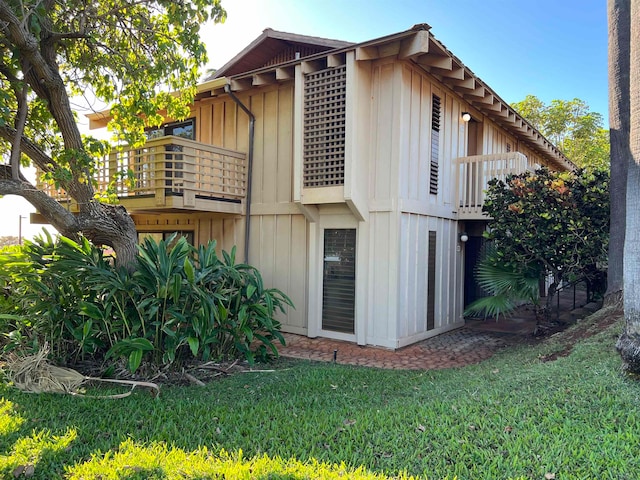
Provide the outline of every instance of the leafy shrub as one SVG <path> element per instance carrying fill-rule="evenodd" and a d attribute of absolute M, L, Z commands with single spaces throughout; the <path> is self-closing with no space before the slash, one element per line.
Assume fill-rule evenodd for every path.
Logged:
<path fill-rule="evenodd" d="M 49 342 L 55 355 L 63 360 L 104 354 L 108 358 L 127 357 L 130 370 L 135 371 L 145 357 L 161 365 L 189 357 L 205 360 L 243 356 L 251 363 L 277 355 L 276 341 L 284 343 L 276 313 L 293 304 L 282 291 L 265 288 L 260 273 L 253 266 L 235 263 L 235 247 L 230 253 L 222 252 L 222 260 L 217 255 L 214 242 L 194 248 L 183 238 L 156 242 L 148 237 L 139 248 L 138 267 L 133 274 L 116 267 L 85 239 L 77 243 L 62 236 L 56 244 L 49 237 L 26 243 L 6 275 L 14 294 L 21 296 L 20 319 L 9 327 L 19 339 L 29 338 L 34 343 Z"/>

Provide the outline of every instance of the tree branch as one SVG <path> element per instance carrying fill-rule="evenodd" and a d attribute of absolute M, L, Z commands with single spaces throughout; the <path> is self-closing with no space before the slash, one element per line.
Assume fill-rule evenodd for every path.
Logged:
<path fill-rule="evenodd" d="M 20 151 L 30 158 L 38 168 L 45 172 L 51 171 L 51 165 L 55 165 L 57 163 L 36 144 L 25 136 L 22 136 L 20 142 Z M 0 137 L 8 142 L 12 142 L 16 135 L 17 131 L 13 128 L 5 125 L 6 126 L 0 126 Z"/>
<path fill-rule="evenodd" d="M 23 197 L 28 201 L 61 233 L 66 236 L 75 236 L 79 229 L 79 223 L 75 216 L 55 200 L 34 186 L 23 177 L 18 180 L 11 179 L 11 174 L 10 167 L 6 165 L 0 165 L 0 195 L 17 195 Z"/>

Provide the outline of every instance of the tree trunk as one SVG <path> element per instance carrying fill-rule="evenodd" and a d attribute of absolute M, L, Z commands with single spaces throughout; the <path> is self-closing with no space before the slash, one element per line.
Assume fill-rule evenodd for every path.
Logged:
<path fill-rule="evenodd" d="M 623 254 L 625 235 L 625 209 L 628 165 L 631 154 L 629 148 L 629 113 L 630 29 L 629 0 L 608 0 L 609 37 L 609 105 L 611 177 L 610 182 L 610 235 L 608 257 L 607 288 L 605 299 L 606 304 L 622 307 L 623 275 Z"/>
<path fill-rule="evenodd" d="M 630 161 L 628 165 L 626 199 L 626 221 L 624 251 L 624 298 L 625 330 L 616 345 L 625 365 L 626 369 L 632 373 L 640 374 L 640 22 L 631 22 L 630 33 L 630 67 L 629 71 L 630 93 L 630 116 L 629 127 Z M 629 15 L 629 19 L 636 18 L 640 15 L 640 0 L 630 0 L 630 8 L 620 10 L 620 15 Z M 622 2 L 626 8 L 629 2 Z"/>
<path fill-rule="evenodd" d="M 0 127 L 0 137 L 13 144 L 12 165 L 15 170 L 9 174 L 6 169 L 0 168 L 0 195 L 14 194 L 22 196 L 35 206 L 45 218 L 65 236 L 74 237 L 80 232 L 96 245 L 106 245 L 112 247 L 116 254 L 116 263 L 131 270 L 135 267 L 137 236 L 134 223 L 124 208 L 99 203 L 94 197 L 94 191 L 89 178 L 89 169 L 83 159 L 84 145 L 58 63 L 59 33 L 54 31 L 51 19 L 46 16 L 39 16 L 40 38 L 30 33 L 7 1 L 0 0 L 0 21 L 4 38 L 20 58 L 23 71 L 22 90 L 27 83 L 36 95 L 43 100 L 56 123 L 68 153 L 77 152 L 66 158 L 71 178 L 60 182 L 65 191 L 78 203 L 79 213 L 76 218 L 43 192 L 38 190 L 20 175 L 19 164 L 14 160 L 24 153 L 43 171 L 51 171 L 56 166 L 56 160 L 50 157 L 47 152 L 23 135 L 24 120 L 18 117 L 13 128 L 4 123 Z M 17 82 L 14 86 L 18 105 L 22 107 L 27 98 L 20 95 Z M 55 1 L 45 0 L 43 7 L 44 12 L 51 12 Z"/>

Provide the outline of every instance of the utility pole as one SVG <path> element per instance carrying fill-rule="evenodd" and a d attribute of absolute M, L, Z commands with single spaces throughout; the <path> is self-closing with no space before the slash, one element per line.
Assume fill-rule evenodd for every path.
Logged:
<path fill-rule="evenodd" d="M 19 245 L 22 245 L 22 220 L 28 218 L 19 214 L 19 222 L 18 237 Z"/>

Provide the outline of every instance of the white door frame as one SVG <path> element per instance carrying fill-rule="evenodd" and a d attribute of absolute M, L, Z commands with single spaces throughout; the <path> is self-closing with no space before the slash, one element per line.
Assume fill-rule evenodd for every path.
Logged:
<path fill-rule="evenodd" d="M 358 299 L 362 290 L 359 286 L 360 278 L 359 274 L 361 270 L 359 266 L 363 260 L 361 257 L 359 221 L 350 215 L 332 214 L 330 215 L 321 215 L 319 223 L 310 224 L 309 289 L 308 335 L 313 338 L 318 336 L 340 340 L 355 342 L 363 337 L 359 330 L 362 326 L 359 318 Z M 324 233 L 326 229 L 356 229 L 356 285 L 354 303 L 354 333 L 351 334 L 322 329 L 323 287 L 324 249 Z"/>

